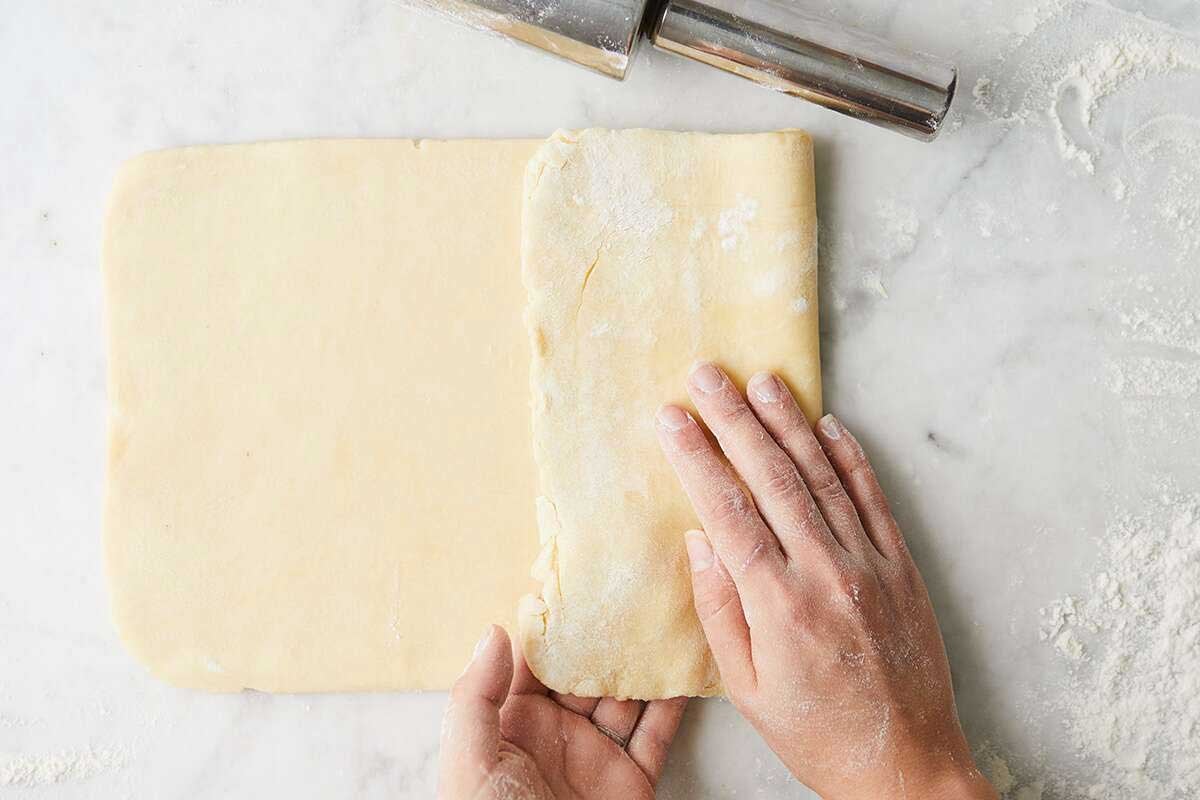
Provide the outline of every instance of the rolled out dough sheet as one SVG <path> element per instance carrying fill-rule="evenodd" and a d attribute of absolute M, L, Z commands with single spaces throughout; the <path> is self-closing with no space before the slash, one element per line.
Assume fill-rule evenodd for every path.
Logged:
<path fill-rule="evenodd" d="M 116 623 L 129 648 L 154 674 L 176 685 L 217 690 L 319 691 L 447 688 L 461 671 L 486 623 L 514 624 L 517 598 L 532 585 L 527 572 L 537 552 L 528 403 L 529 350 L 520 317 L 526 300 L 519 278 L 521 180 L 536 142 L 324 141 L 195 148 L 149 154 L 123 167 L 111 203 L 104 251 L 110 345 L 110 455 L 106 509 L 106 551 Z"/>
<path fill-rule="evenodd" d="M 531 301 L 527 317 L 533 349 L 534 453 L 540 476 L 539 524 L 543 548 L 534 572 L 543 585 L 540 597 L 523 600 L 520 617 L 523 646 L 535 674 L 556 690 L 587 696 L 652 698 L 719 693 L 719 678 L 693 609 L 682 534 L 698 524 L 657 444 L 652 415 L 663 401 L 684 401 L 685 375 L 697 358 L 717 360 L 742 382 L 760 368 L 774 370 L 790 384 L 811 420 L 821 412 L 816 283 L 816 222 L 811 141 L 801 132 L 729 136 L 641 131 L 558 133 L 538 150 L 526 173 L 522 268 Z"/>
<path fill-rule="evenodd" d="M 111 204 L 104 252 L 109 333 L 110 445 L 104 533 L 115 619 L 129 648 L 154 674 L 174 684 L 216 690 L 306 691 L 447 689 L 486 623 L 516 624 L 535 669 L 553 688 L 580 693 L 649 697 L 716 692 L 716 676 L 691 610 L 680 536 L 694 521 L 654 443 L 650 419 L 659 402 L 680 398 L 685 372 L 694 357 L 718 358 L 742 378 L 752 369 L 775 368 L 799 391 L 810 414 L 819 407 L 811 148 L 802 133 L 743 136 L 585 132 L 548 141 L 324 141 L 184 149 L 144 155 L 122 169 Z M 543 600 L 515 601 L 537 585 L 528 575 L 533 561 Z M 538 470 L 534 467 L 529 419 L 532 384 Z M 529 169 L 522 229 L 522 184 Z"/>

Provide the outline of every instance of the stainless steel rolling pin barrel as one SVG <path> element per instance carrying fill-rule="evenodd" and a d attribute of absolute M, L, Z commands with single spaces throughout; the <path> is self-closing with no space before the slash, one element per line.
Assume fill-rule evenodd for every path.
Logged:
<path fill-rule="evenodd" d="M 851 116 L 925 140 L 935 138 L 952 101 L 957 81 L 956 67 L 940 59 L 900 48 L 881 38 L 806 12 L 803 0 L 485 0 L 419 0 L 471 25 L 489 28 L 615 78 L 624 78 L 642 32 L 659 48 L 737 74 L 769 88 L 794 95 Z"/>

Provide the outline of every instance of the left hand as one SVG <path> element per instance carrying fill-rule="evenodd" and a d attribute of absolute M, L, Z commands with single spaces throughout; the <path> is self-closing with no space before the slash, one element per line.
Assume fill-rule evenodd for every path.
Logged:
<path fill-rule="evenodd" d="M 512 647 L 504 628 L 492 625 L 477 646 L 472 660 L 453 688 L 442 726 L 439 800 L 610 800 L 650 800 L 686 703 L 686 697 L 649 702 L 578 698 L 549 691 L 530 671 L 519 650 Z"/>

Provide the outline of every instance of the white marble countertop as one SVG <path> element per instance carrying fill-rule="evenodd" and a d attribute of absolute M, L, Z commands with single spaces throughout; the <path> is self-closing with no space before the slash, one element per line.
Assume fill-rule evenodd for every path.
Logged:
<path fill-rule="evenodd" d="M 99 241 L 104 202 L 117 164 L 142 150 L 187 144 L 307 137 L 540 137 L 559 127 L 653 127 L 723 131 L 805 127 L 817 140 L 822 247 L 822 310 L 828 405 L 861 433 L 894 499 L 941 615 L 967 730 L 989 768 L 1001 757 L 1012 770 L 1011 797 L 1066 797 L 1099 767 L 1078 757 L 1062 729 L 1078 694 L 1077 662 L 1039 638 L 1040 609 L 1066 593 L 1086 593 L 1110 521 L 1167 493 L 1196 491 L 1200 461 L 1200 63 L 1192 37 L 1200 30 L 1200 6 L 1178 0 L 926 0 L 815 0 L 828 13 L 958 61 L 963 84 L 948 130 L 933 146 L 913 142 L 646 49 L 624 85 L 407 9 L 394 0 L 125 0 L 121 3 L 9 0 L 0 16 L 0 610 L 0 795 L 36 798 L 162 797 L 431 798 L 442 696 L 210 696 L 161 686 L 124 654 L 109 619 L 100 534 L 105 398 Z M 706 700 L 690 707 L 662 788 L 666 798 L 807 797 L 726 703 Z"/>

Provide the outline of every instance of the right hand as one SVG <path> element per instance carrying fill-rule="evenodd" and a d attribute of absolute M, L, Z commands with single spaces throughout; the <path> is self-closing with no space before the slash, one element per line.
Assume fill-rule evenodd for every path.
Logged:
<path fill-rule="evenodd" d="M 815 433 L 779 378 L 762 373 L 750 381 L 747 401 L 725 373 L 712 364 L 700 364 L 689 377 L 689 393 L 728 461 L 722 458 L 697 422 L 685 410 L 667 405 L 658 414 L 659 438 L 705 529 L 687 533 L 696 608 L 730 698 L 799 780 L 828 800 L 912 797 L 994 800 L 996 794 L 976 768 L 956 714 L 949 667 L 930 599 L 873 471 L 858 443 L 833 416 L 822 418 Z"/>

